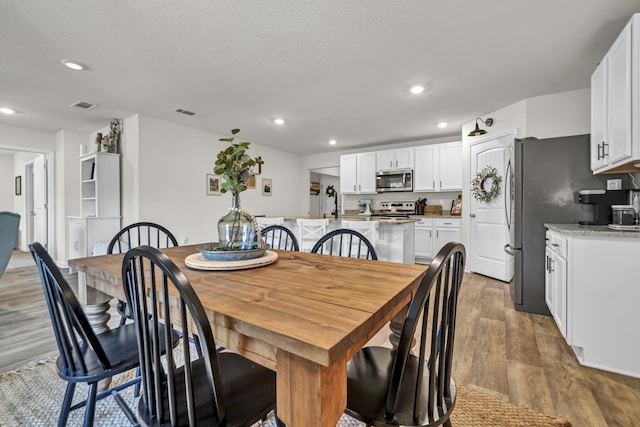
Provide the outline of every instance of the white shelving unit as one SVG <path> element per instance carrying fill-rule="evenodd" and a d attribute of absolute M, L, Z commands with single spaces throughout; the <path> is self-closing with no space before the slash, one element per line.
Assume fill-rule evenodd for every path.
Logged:
<path fill-rule="evenodd" d="M 97 242 L 107 244 L 110 240 L 120 229 L 121 220 L 120 193 L 120 154 L 101 152 L 95 152 L 80 156 L 80 180 L 81 216 L 69 216 L 68 221 L 68 255 L 69 259 L 94 255 L 93 250 Z"/>

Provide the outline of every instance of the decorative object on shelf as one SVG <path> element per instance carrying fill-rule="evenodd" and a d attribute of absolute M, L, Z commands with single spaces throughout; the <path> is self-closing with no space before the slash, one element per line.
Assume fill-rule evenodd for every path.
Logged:
<path fill-rule="evenodd" d="M 120 141 L 120 137 L 122 130 L 122 121 L 118 119 L 113 119 L 110 124 L 110 132 L 108 138 L 107 144 L 105 146 L 107 152 L 112 153 L 118 153 L 118 148 Z"/>
<path fill-rule="evenodd" d="M 16 176 L 15 179 L 15 195 L 21 195 L 21 176 Z"/>
<path fill-rule="evenodd" d="M 478 121 L 480 121 L 484 123 L 487 127 L 491 127 L 494 123 L 494 119 L 492 118 L 488 118 L 485 120 L 482 119 L 477 117 L 475 125 L 475 129 L 468 134 L 469 137 L 472 137 L 482 135 L 487 133 L 487 131 L 483 129 L 480 129 L 478 125 Z"/>
<path fill-rule="evenodd" d="M 221 193 L 232 192 L 232 205 L 228 213 L 218 220 L 219 245 L 217 250 L 228 251 L 238 251 L 251 250 L 264 245 L 259 230 L 259 226 L 254 216 L 241 209 L 239 193 L 247 189 L 247 181 L 252 175 L 261 174 L 262 157 L 251 158 L 247 153 L 250 143 L 246 141 L 234 143 L 235 136 L 239 133 L 240 129 L 232 129 L 230 137 L 218 139 L 232 144 L 230 146 L 218 153 L 213 172 L 226 180 L 219 187 Z M 269 193 L 271 190 L 270 179 L 269 181 Z M 257 165 L 258 172 L 253 171 Z M 264 191 L 264 179 L 263 181 L 263 195 Z"/>
<path fill-rule="evenodd" d="M 96 135 L 96 139 L 95 143 L 97 148 L 96 149 L 97 152 L 101 152 L 102 147 L 103 137 L 102 133 L 98 132 Z"/>
<path fill-rule="evenodd" d="M 220 183 L 220 177 L 216 175 L 212 174 L 207 174 L 206 189 L 206 194 L 210 196 L 221 196 Z"/>
<path fill-rule="evenodd" d="M 463 195 L 458 195 L 457 199 L 452 202 L 451 210 L 450 211 L 450 215 L 455 216 L 461 216 L 462 196 Z"/>
<path fill-rule="evenodd" d="M 262 195 L 265 196 L 271 196 L 272 194 L 272 180 L 270 179 L 263 178 L 262 181 Z"/>
<path fill-rule="evenodd" d="M 335 206 L 334 210 L 331 214 L 335 216 L 334 217 L 336 220 L 338 217 L 338 203 L 336 191 L 333 185 L 328 185 L 325 191 L 325 194 L 330 198 L 335 198 L 334 200 Z"/>
<path fill-rule="evenodd" d="M 499 195 L 501 191 L 501 187 L 502 177 L 499 176 L 495 167 L 487 166 L 480 170 L 476 175 L 471 184 L 472 193 L 475 199 L 482 202 L 488 203 Z"/>

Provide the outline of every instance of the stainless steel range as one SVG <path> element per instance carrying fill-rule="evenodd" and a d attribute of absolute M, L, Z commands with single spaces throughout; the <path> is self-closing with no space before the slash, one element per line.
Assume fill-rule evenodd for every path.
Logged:
<path fill-rule="evenodd" d="M 408 218 L 408 215 L 415 213 L 415 201 L 392 201 L 387 202 L 380 202 L 380 209 L 371 216 L 373 217 L 380 217 L 403 218 Z"/>

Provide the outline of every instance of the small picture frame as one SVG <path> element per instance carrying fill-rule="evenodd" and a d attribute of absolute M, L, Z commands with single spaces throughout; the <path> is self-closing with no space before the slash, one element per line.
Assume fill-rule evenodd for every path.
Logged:
<path fill-rule="evenodd" d="M 251 175 L 247 181 L 246 183 L 247 189 L 255 189 L 256 187 L 256 175 Z"/>
<path fill-rule="evenodd" d="M 263 178 L 262 181 L 262 195 L 265 196 L 272 196 L 272 180 L 270 179 Z"/>
<path fill-rule="evenodd" d="M 21 176 L 16 176 L 15 179 L 15 195 L 21 195 Z"/>
<path fill-rule="evenodd" d="M 221 185 L 220 176 L 213 174 L 207 174 L 206 177 L 207 178 L 206 185 L 206 194 L 209 196 L 220 196 L 221 194 L 220 188 Z"/>
<path fill-rule="evenodd" d="M 319 195 L 320 191 L 320 183 L 318 182 L 310 182 L 310 195 Z"/>

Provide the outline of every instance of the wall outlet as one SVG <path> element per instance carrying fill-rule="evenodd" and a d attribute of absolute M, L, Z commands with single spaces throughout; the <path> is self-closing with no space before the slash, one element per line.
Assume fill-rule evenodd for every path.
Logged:
<path fill-rule="evenodd" d="M 618 190 L 622 189 L 622 180 L 620 179 L 610 179 L 608 180 L 607 181 L 607 190 Z"/>
<path fill-rule="evenodd" d="M 182 245 L 186 245 L 188 242 L 188 238 L 189 237 L 186 236 L 182 237 L 181 244 Z"/>

